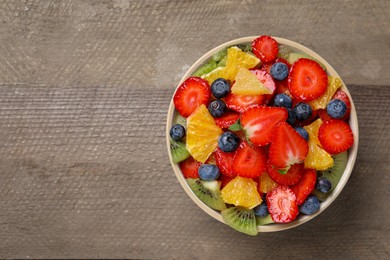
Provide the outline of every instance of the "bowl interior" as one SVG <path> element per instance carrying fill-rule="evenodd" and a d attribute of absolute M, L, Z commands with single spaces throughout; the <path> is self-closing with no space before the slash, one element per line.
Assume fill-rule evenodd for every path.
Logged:
<path fill-rule="evenodd" d="M 259 232 L 271 232 L 284 230 L 298 226 L 314 218 L 326 209 L 337 197 L 346 184 L 351 174 L 356 158 L 357 154 L 359 134 L 358 131 L 358 122 L 354 104 L 350 94 L 344 82 L 342 82 L 342 90 L 346 92 L 351 101 L 351 113 L 349 123 L 354 134 L 354 143 L 348 152 L 348 160 L 347 165 L 338 185 L 328 197 L 326 201 L 322 202 L 320 209 L 317 213 L 309 216 L 304 216 L 300 215 L 297 219 L 290 223 L 286 224 L 271 224 L 257 227 Z M 166 137 L 168 152 L 171 164 L 178 180 L 181 185 L 190 198 L 205 212 L 220 222 L 224 223 L 220 213 L 210 208 L 201 201 L 192 191 L 185 180 L 177 164 L 173 163 L 170 151 L 170 141 L 169 132 L 176 112 L 173 103 L 173 99 L 171 99 L 167 118 Z M 222 44 L 211 50 L 205 54 L 193 64 L 185 74 L 175 89 L 177 89 L 183 81 L 189 77 L 214 54 L 223 48 L 238 44 L 249 43 L 259 36 L 252 36 L 236 39 Z M 316 53 L 308 48 L 295 42 L 283 38 L 273 37 L 278 43 L 289 47 L 292 51 L 297 52 L 305 53 L 313 57 L 326 66 L 328 75 L 329 75 L 341 78 L 329 63 Z"/>

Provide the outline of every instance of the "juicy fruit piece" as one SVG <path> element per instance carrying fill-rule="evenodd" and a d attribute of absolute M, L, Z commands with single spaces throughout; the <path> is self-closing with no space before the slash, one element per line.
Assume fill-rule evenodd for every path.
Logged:
<path fill-rule="evenodd" d="M 296 196 L 292 190 L 287 186 L 279 186 L 267 194 L 267 200 L 268 210 L 274 222 L 279 223 L 288 223 L 294 220 L 297 216 L 299 212 L 298 207 L 296 201 Z"/>
<path fill-rule="evenodd" d="M 344 152 L 343 152 L 333 156 L 334 160 L 334 164 L 333 167 L 327 169 L 319 172 L 319 175 L 327 179 L 331 182 L 331 188 L 329 192 L 333 191 L 335 189 L 341 178 L 347 165 L 348 159 L 347 151 L 346 151 Z"/>
<path fill-rule="evenodd" d="M 233 110 L 241 113 L 243 112 L 250 107 L 263 104 L 265 99 L 263 95 L 238 95 L 231 93 L 225 98 L 225 100 L 227 107 Z"/>
<path fill-rule="evenodd" d="M 219 78 L 212 82 L 211 86 L 211 91 L 214 97 L 217 98 L 223 98 L 227 96 L 230 92 L 230 83 L 226 80 L 222 78 Z"/>
<path fill-rule="evenodd" d="M 287 120 L 288 114 L 286 109 L 277 107 L 272 107 L 260 106 L 258 107 L 252 107 L 243 112 L 241 116 L 240 122 L 250 142 L 256 145 L 261 146 L 269 144 L 272 140 L 274 132 L 274 129 L 278 123 L 282 122 Z"/>
<path fill-rule="evenodd" d="M 324 94 L 323 94 L 319 97 L 309 102 L 310 106 L 315 110 L 320 109 L 324 109 L 328 103 L 332 98 L 332 97 L 338 89 L 342 86 L 342 82 L 340 78 L 329 76 L 328 77 L 328 85 L 326 90 Z"/>
<path fill-rule="evenodd" d="M 178 88 L 173 98 L 175 107 L 178 112 L 184 117 L 188 117 L 190 115 L 201 105 L 207 105 L 210 99 L 210 95 L 209 84 L 204 79 L 197 77 L 190 77 L 183 82 Z"/>
<path fill-rule="evenodd" d="M 326 121 L 332 119 L 328 114 L 326 110 L 327 109 L 318 109 L 320 110 L 315 110 L 317 111 L 319 116 L 324 123 Z"/>
<path fill-rule="evenodd" d="M 172 157 L 172 161 L 175 163 L 178 163 L 185 160 L 186 159 L 190 156 L 189 152 L 187 151 L 185 143 L 179 141 L 179 142 L 172 140 L 170 142 L 170 149 Z"/>
<path fill-rule="evenodd" d="M 302 177 L 299 183 L 293 186 L 292 189 L 296 195 L 297 203 L 299 205 L 301 205 L 312 192 L 314 190 L 316 182 L 317 174 L 316 176 L 316 171 L 313 169 L 304 169 L 304 172 Z"/>
<path fill-rule="evenodd" d="M 297 104 L 293 109 L 296 116 L 296 119 L 300 121 L 304 121 L 310 118 L 311 117 L 313 112 L 312 109 L 309 104 L 302 102 L 301 102 Z"/>
<path fill-rule="evenodd" d="M 221 212 L 222 217 L 225 223 L 234 229 L 238 231 L 249 235 L 255 236 L 259 233 L 258 232 L 256 224 L 256 219 L 254 214 L 253 209 L 247 209 L 240 207 L 231 207 Z"/>
<path fill-rule="evenodd" d="M 297 61 L 297 60 L 302 58 L 309 59 L 315 61 L 321 66 L 323 70 L 326 70 L 326 66 L 324 65 L 316 59 L 309 55 L 304 53 L 300 53 L 292 52 L 288 55 L 287 59 L 290 64 L 292 64 Z"/>
<path fill-rule="evenodd" d="M 318 139 L 318 131 L 320 127 L 323 123 L 320 118 L 315 121 L 309 125 L 303 128 L 308 132 L 309 136 L 308 147 L 309 145 L 309 151 L 306 157 L 305 162 L 305 168 L 310 168 L 318 170 L 324 170 L 334 165 L 333 159 L 330 154 L 323 149 L 319 140 Z"/>
<path fill-rule="evenodd" d="M 200 162 L 204 163 L 210 155 L 214 151 L 218 144 L 218 139 L 222 131 L 219 127 L 215 124 L 214 119 L 210 114 L 208 110 L 205 105 L 201 105 L 195 112 L 188 117 L 187 122 L 187 141 L 186 148 L 195 159 Z"/>
<path fill-rule="evenodd" d="M 210 72 L 216 68 L 217 68 L 217 63 L 212 58 L 209 62 L 203 65 L 195 71 L 192 75 L 192 76 L 196 76 L 201 77 L 201 76 L 206 74 Z"/>
<path fill-rule="evenodd" d="M 267 167 L 267 156 L 265 151 L 263 148 L 259 147 L 250 146 L 247 142 L 243 141 L 237 150 L 233 163 L 233 167 L 234 171 L 238 175 L 242 177 L 253 178 L 258 177 L 262 174 L 267 171 L 266 165 Z"/>
<path fill-rule="evenodd" d="M 273 165 L 280 169 L 283 168 L 287 168 L 295 164 L 300 163 L 304 161 L 309 149 L 308 145 L 305 139 L 296 132 L 289 124 L 285 122 L 281 122 L 275 129 L 273 139 L 269 149 L 269 162 Z"/>
<path fill-rule="evenodd" d="M 219 137 L 218 142 L 218 148 L 225 152 L 232 152 L 236 150 L 239 146 L 240 142 L 240 138 L 235 134 L 231 132 L 225 132 Z"/>
<path fill-rule="evenodd" d="M 221 189 L 225 187 L 228 183 L 234 179 L 234 177 L 229 176 L 222 174 L 221 174 L 218 180 L 221 182 Z"/>
<path fill-rule="evenodd" d="M 185 135 L 185 129 L 183 125 L 179 124 L 176 124 L 172 126 L 170 130 L 170 137 L 175 141 L 180 141 Z"/>
<path fill-rule="evenodd" d="M 338 119 L 331 119 L 323 123 L 319 129 L 318 134 L 318 138 L 322 146 L 327 152 L 331 154 L 336 154 L 347 150 L 353 145 L 354 139 L 353 133 L 348 123 L 342 120 Z"/>
<path fill-rule="evenodd" d="M 334 99 L 330 101 L 327 106 L 327 114 L 332 118 L 337 119 L 341 119 L 345 114 L 347 110 L 347 107 L 345 102 L 341 100 L 337 99 Z"/>
<path fill-rule="evenodd" d="M 280 185 L 274 181 L 269 175 L 268 173 L 263 173 L 259 178 L 259 183 L 258 188 L 259 192 L 265 194 L 271 191 L 278 186 Z"/>
<path fill-rule="evenodd" d="M 182 116 L 178 113 L 175 113 L 173 121 L 173 124 L 179 124 L 185 127 L 186 127 L 187 123 L 187 119 Z"/>
<path fill-rule="evenodd" d="M 236 206 L 240 206 L 251 209 L 255 207 L 260 204 L 262 200 L 257 190 L 257 186 L 256 182 L 249 178 L 245 178 L 237 176 L 224 187 L 221 192 L 223 201 L 228 204 L 232 204 Z"/>
<path fill-rule="evenodd" d="M 339 99 L 345 102 L 347 106 L 347 110 L 345 115 L 341 118 L 343 120 L 347 120 L 349 118 L 351 110 L 351 104 L 350 100 L 348 96 L 345 92 L 341 90 L 337 90 L 335 94 L 334 94 L 332 98 L 335 99 Z"/>
<path fill-rule="evenodd" d="M 289 71 L 289 69 L 287 65 L 281 62 L 277 62 L 273 64 L 270 70 L 270 73 L 273 79 L 280 81 L 281 81 L 287 78 Z"/>
<path fill-rule="evenodd" d="M 180 162 L 179 166 L 184 177 L 187 178 L 199 178 L 198 170 L 201 164 L 201 163 L 195 160 L 194 158 L 190 157 L 184 161 Z"/>
<path fill-rule="evenodd" d="M 318 179 L 317 177 L 316 189 L 322 193 L 327 193 L 331 190 L 332 186 L 331 182 L 327 179 L 324 177 L 319 177 Z"/>
<path fill-rule="evenodd" d="M 292 106 L 292 100 L 290 96 L 284 93 L 279 93 L 281 94 L 277 94 L 274 98 L 274 105 L 278 107 L 291 108 Z"/>
<path fill-rule="evenodd" d="M 235 82 L 232 87 L 231 92 L 238 95 L 252 95 L 271 94 L 272 92 L 260 82 L 256 76 L 247 69 L 243 68 L 240 68 L 235 78 Z"/>
<path fill-rule="evenodd" d="M 219 67 L 207 74 L 203 76 L 210 84 L 218 78 L 223 78 L 232 82 L 235 78 L 240 68 L 248 68 L 246 69 L 253 68 L 259 64 L 260 60 L 255 56 L 248 53 L 244 52 L 237 47 L 230 47 L 227 51 L 227 58 L 225 67 Z"/>
<path fill-rule="evenodd" d="M 222 116 L 214 119 L 215 122 L 218 127 L 225 129 L 229 128 L 232 124 L 236 123 L 240 116 L 240 114 L 234 111 L 226 111 Z"/>
<path fill-rule="evenodd" d="M 213 101 L 209 104 L 208 109 L 212 117 L 216 118 L 221 117 L 224 113 L 226 109 L 226 107 L 225 103 L 221 100 L 217 100 L 219 99 Z"/>
<path fill-rule="evenodd" d="M 281 185 L 286 185 L 288 186 L 297 184 L 301 179 L 303 175 L 304 170 L 304 166 L 303 163 L 299 163 L 301 164 L 295 164 L 290 167 L 285 174 L 283 170 L 282 171 L 278 169 L 275 166 L 268 164 L 267 170 L 268 168 L 268 175 L 277 183 Z"/>
<path fill-rule="evenodd" d="M 195 179 L 189 178 L 186 181 L 191 189 L 200 200 L 208 206 L 213 209 L 218 210 L 222 210 L 226 209 L 226 206 L 221 197 L 221 193 L 218 181 L 203 181 L 199 179 Z"/>
<path fill-rule="evenodd" d="M 311 215 L 317 212 L 320 208 L 320 203 L 318 199 L 315 195 L 310 195 L 305 201 L 299 208 L 299 211 L 304 214 L 307 215 Z"/>
<path fill-rule="evenodd" d="M 326 73 L 317 62 L 309 59 L 301 58 L 292 65 L 288 79 L 288 87 L 290 92 L 296 100 L 306 101 L 310 101 L 315 99 L 324 94 L 327 88 L 328 82 L 328 77 Z"/>
<path fill-rule="evenodd" d="M 198 174 L 201 179 L 205 181 L 212 181 L 217 180 L 220 174 L 219 168 L 215 165 L 211 164 L 203 164 L 199 167 L 198 172 Z"/>
<path fill-rule="evenodd" d="M 232 177 L 237 175 L 234 171 L 233 167 L 233 163 L 236 152 L 225 152 L 218 148 L 215 152 L 214 155 L 216 162 L 216 163 L 222 174 L 228 176 L 232 176 Z"/>
<path fill-rule="evenodd" d="M 273 94 L 276 88 L 276 85 L 274 81 L 269 73 L 263 70 L 259 69 L 251 69 L 250 72 L 256 76 L 259 81 L 263 84 L 263 86 L 269 89 L 269 94 Z M 266 97 L 269 96 L 267 93 Z"/>
<path fill-rule="evenodd" d="M 277 58 L 278 50 L 278 44 L 276 40 L 269 36 L 267 36 L 263 35 L 255 39 L 252 44 L 252 50 L 255 55 L 263 62 L 268 62 L 272 61 Z"/>
<path fill-rule="evenodd" d="M 254 208 L 254 213 L 256 217 L 264 217 L 269 214 L 268 209 L 267 203 L 264 200 L 262 203 Z"/>
<path fill-rule="evenodd" d="M 268 214 L 264 217 L 256 217 L 256 224 L 257 226 L 261 226 L 269 224 L 274 223 L 270 214 Z"/>
<path fill-rule="evenodd" d="M 279 45 L 278 50 L 279 48 L 278 55 L 276 55 L 280 58 L 287 60 L 288 59 L 291 52 L 291 49 L 288 47 L 284 45 Z"/>

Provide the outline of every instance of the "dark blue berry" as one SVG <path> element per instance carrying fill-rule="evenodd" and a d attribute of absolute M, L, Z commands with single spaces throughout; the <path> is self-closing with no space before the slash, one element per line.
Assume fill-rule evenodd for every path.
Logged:
<path fill-rule="evenodd" d="M 263 201 L 262 203 L 254 208 L 254 214 L 259 217 L 264 217 L 269 214 L 268 210 L 267 203 Z"/>
<path fill-rule="evenodd" d="M 186 132 L 184 127 L 183 126 L 179 124 L 176 124 L 172 126 L 170 130 L 170 136 L 173 140 L 178 141 L 182 139 L 185 136 Z"/>
<path fill-rule="evenodd" d="M 273 64 L 270 70 L 270 73 L 273 79 L 281 81 L 287 78 L 289 72 L 288 67 L 287 65 L 281 62 L 275 62 L 277 63 Z"/>
<path fill-rule="evenodd" d="M 338 119 L 342 118 L 345 114 L 347 110 L 347 106 L 345 102 L 341 100 L 337 99 L 333 99 L 335 100 L 331 100 L 327 105 L 327 114 L 331 117 L 337 119 Z"/>
<path fill-rule="evenodd" d="M 310 105 L 306 103 L 300 102 L 302 103 L 297 104 L 293 109 L 295 113 L 297 121 L 298 120 L 303 121 L 309 119 L 312 114 L 312 109 Z"/>
<path fill-rule="evenodd" d="M 298 132 L 307 142 L 309 138 L 309 136 L 308 132 L 302 127 L 298 126 L 293 129 L 297 130 L 295 131 Z"/>
<path fill-rule="evenodd" d="M 218 142 L 218 146 L 222 151 L 227 152 L 231 152 L 235 151 L 238 147 L 240 142 L 240 138 L 238 136 L 231 132 L 225 132 L 219 137 Z"/>
<path fill-rule="evenodd" d="M 282 94 L 277 94 L 274 98 L 274 105 L 278 107 L 291 108 L 292 106 L 292 101 L 291 97 L 284 93 L 280 93 Z"/>
<path fill-rule="evenodd" d="M 291 125 L 293 125 L 294 124 L 296 120 L 296 116 L 294 110 L 290 108 L 287 108 L 288 113 L 288 117 L 287 122 L 288 123 Z"/>
<path fill-rule="evenodd" d="M 320 177 L 317 179 L 316 188 L 317 190 L 323 193 L 327 193 L 331 190 L 332 186 L 331 182 L 329 180 L 324 177 Z"/>
<path fill-rule="evenodd" d="M 226 109 L 226 104 L 221 100 L 214 100 L 209 104 L 208 109 L 211 115 L 215 118 L 221 117 L 224 113 Z"/>
<path fill-rule="evenodd" d="M 199 167 L 198 171 L 199 177 L 203 180 L 207 181 L 211 181 L 215 180 L 219 177 L 220 173 L 219 169 L 216 165 L 212 164 L 203 164 Z"/>
<path fill-rule="evenodd" d="M 225 97 L 230 93 L 230 85 L 228 81 L 222 78 L 219 78 L 212 82 L 211 87 L 211 91 L 214 97 L 219 98 L 217 99 Z"/>
<path fill-rule="evenodd" d="M 307 215 L 311 215 L 317 212 L 320 208 L 320 203 L 318 199 L 315 195 L 310 195 L 299 208 L 299 211 L 304 214 Z"/>

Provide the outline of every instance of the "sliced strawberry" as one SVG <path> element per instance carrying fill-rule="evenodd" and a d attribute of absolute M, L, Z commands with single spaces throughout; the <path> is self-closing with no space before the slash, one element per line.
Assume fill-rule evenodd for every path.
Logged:
<path fill-rule="evenodd" d="M 231 93 L 230 93 L 225 99 L 226 106 L 231 109 L 241 113 L 247 109 L 248 108 L 256 105 L 260 105 L 264 104 L 264 99 L 265 101 L 264 95 L 238 95 Z"/>
<path fill-rule="evenodd" d="M 305 139 L 300 135 L 286 122 L 283 122 L 278 125 L 274 131 L 275 132 L 274 139 L 270 145 L 269 154 L 269 162 L 273 165 L 280 169 L 285 168 L 286 169 L 294 164 L 303 162 L 308 152 L 308 145 Z"/>
<path fill-rule="evenodd" d="M 304 169 L 303 175 L 299 183 L 291 187 L 295 194 L 296 194 L 297 200 L 297 204 L 300 205 L 305 201 L 307 197 L 311 194 L 315 187 L 317 175 L 316 174 L 316 170 L 312 169 Z"/>
<path fill-rule="evenodd" d="M 253 69 L 249 70 L 254 74 L 263 85 L 271 91 L 271 94 L 263 94 L 264 100 L 263 104 L 268 104 L 269 102 L 273 97 L 275 92 L 276 86 L 275 82 L 272 77 L 269 73 L 263 70 L 257 69 Z"/>
<path fill-rule="evenodd" d="M 174 95 L 174 98 L 173 98 L 176 110 L 184 117 L 187 117 L 201 105 L 203 104 L 207 106 L 210 99 L 210 87 L 207 81 L 199 77 L 190 77 L 183 82 L 179 87 Z"/>
<path fill-rule="evenodd" d="M 258 106 L 256 107 L 252 107 L 248 109 L 242 113 L 240 121 L 242 126 L 245 131 L 249 141 L 256 145 L 261 146 L 269 144 L 272 140 L 274 129 L 278 123 L 282 122 L 287 120 L 288 114 L 287 109 L 279 107 L 274 107 Z"/>
<path fill-rule="evenodd" d="M 215 150 L 214 155 L 216 162 L 216 163 L 221 173 L 224 175 L 233 177 L 237 175 L 237 174 L 234 173 L 233 166 L 233 161 L 236 154 L 236 151 L 232 152 L 224 152 L 218 148 Z"/>
<path fill-rule="evenodd" d="M 277 41 L 273 38 L 272 37 L 263 35 L 255 39 L 252 43 L 252 50 L 255 55 L 263 62 L 269 62 L 275 60 L 277 56 L 278 52 L 278 45 Z"/>
<path fill-rule="evenodd" d="M 326 91 L 328 82 L 328 78 L 327 74 L 317 62 L 310 59 L 302 58 L 296 61 L 292 66 L 288 78 L 288 84 L 289 90 L 293 97 L 301 101 L 308 101 L 313 100 L 322 95 Z"/>
<path fill-rule="evenodd" d="M 347 106 L 347 110 L 345 115 L 340 119 L 344 120 L 348 120 L 350 115 L 351 109 L 351 104 L 350 100 L 348 96 L 345 92 L 341 90 L 337 90 L 335 94 L 333 95 L 332 99 L 337 99 L 341 100 L 345 102 Z"/>
<path fill-rule="evenodd" d="M 221 174 L 218 179 L 220 182 L 221 180 L 221 189 L 226 186 L 229 182 L 235 178 L 236 177 L 232 177 L 225 175 Z"/>
<path fill-rule="evenodd" d="M 328 120 L 332 119 L 327 113 L 326 109 L 318 109 L 317 111 L 318 115 L 321 119 L 324 122 Z"/>
<path fill-rule="evenodd" d="M 294 192 L 287 186 L 279 186 L 268 193 L 266 198 L 267 200 L 268 210 L 270 214 L 273 221 L 277 223 L 288 223 L 294 220 L 297 216 L 299 212 L 297 203 L 296 202 L 296 196 Z"/>
<path fill-rule="evenodd" d="M 291 95 L 288 88 L 288 78 L 284 79 L 286 80 L 274 82 L 276 83 L 276 87 L 275 94 L 279 94 L 284 93 L 289 95 L 290 97 Z"/>
<path fill-rule="evenodd" d="M 331 119 L 323 123 L 319 129 L 318 134 L 318 138 L 322 146 L 328 153 L 332 154 L 336 154 L 347 150 L 351 147 L 354 142 L 354 138 L 353 133 L 348 123 L 340 119 Z"/>
<path fill-rule="evenodd" d="M 240 114 L 234 111 L 227 111 L 221 116 L 222 117 L 214 118 L 215 123 L 221 128 L 229 128 L 229 126 L 233 124 L 239 119 L 240 115 Z"/>
<path fill-rule="evenodd" d="M 303 174 L 304 166 L 303 162 L 299 164 L 295 164 L 293 165 L 285 172 L 286 169 L 279 169 L 274 166 L 270 164 L 267 165 L 268 174 L 273 180 L 279 184 L 288 186 L 297 184 L 301 179 Z"/>
<path fill-rule="evenodd" d="M 198 170 L 201 164 L 200 162 L 199 162 L 192 158 L 194 157 L 190 157 L 184 161 L 180 162 L 179 166 L 181 170 L 184 177 L 187 178 L 199 178 Z"/>
<path fill-rule="evenodd" d="M 255 147 L 250 146 L 245 140 L 240 145 L 236 152 L 237 152 L 233 162 L 233 166 L 234 172 L 238 174 L 239 176 L 249 178 L 253 178 L 258 177 L 266 171 L 267 159 L 266 153 L 263 148 Z"/>

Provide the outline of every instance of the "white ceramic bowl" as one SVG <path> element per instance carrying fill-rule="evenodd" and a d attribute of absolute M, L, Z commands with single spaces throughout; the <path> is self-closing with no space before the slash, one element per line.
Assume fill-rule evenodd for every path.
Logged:
<path fill-rule="evenodd" d="M 342 82 L 342 90 L 346 92 L 350 99 L 351 103 L 351 112 L 349 122 L 354 135 L 354 144 L 348 151 L 348 161 L 344 172 L 337 186 L 324 202 L 321 202 L 321 206 L 319 211 L 313 215 L 307 216 L 301 214 L 293 222 L 286 224 L 270 224 L 257 227 L 259 232 L 271 232 L 280 231 L 296 227 L 314 218 L 326 209 L 338 196 L 346 184 L 351 174 L 357 155 L 359 137 L 358 128 L 358 123 L 355 106 L 346 85 Z M 173 163 L 170 151 L 170 138 L 169 133 L 176 112 L 174 106 L 173 99 L 172 97 L 170 104 L 167 118 L 166 137 L 168 152 L 171 163 L 175 174 L 181 185 L 190 198 L 204 211 L 212 217 L 221 222 L 224 223 L 221 214 L 217 211 L 210 208 L 201 201 L 191 190 L 182 174 L 178 164 Z M 177 89 L 183 81 L 189 77 L 213 55 L 223 48 L 234 45 L 253 42 L 252 41 L 259 36 L 252 36 L 233 40 L 220 45 L 206 53 L 191 66 L 180 81 L 176 88 Z M 329 63 L 316 53 L 303 45 L 297 43 L 283 38 L 273 37 L 278 43 L 289 47 L 292 51 L 305 53 L 313 57 L 326 66 L 327 73 L 329 75 L 341 78 L 337 72 L 329 64 Z"/>

